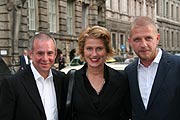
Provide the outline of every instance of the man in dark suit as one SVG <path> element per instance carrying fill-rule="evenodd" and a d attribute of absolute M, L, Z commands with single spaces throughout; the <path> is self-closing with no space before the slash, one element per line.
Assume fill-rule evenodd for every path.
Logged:
<path fill-rule="evenodd" d="M 1 89 L 0 90 L 0 120 L 60 120 L 61 117 L 60 112 L 61 107 L 60 103 L 61 103 L 60 99 L 61 95 L 61 86 L 65 76 L 65 74 L 61 72 L 56 71 L 51 68 L 54 63 L 56 55 L 56 43 L 53 37 L 46 33 L 41 32 L 33 37 L 29 47 L 31 48 L 30 55 L 32 62 L 26 69 L 22 71 L 7 79 L 3 80 Z"/>
<path fill-rule="evenodd" d="M 24 50 L 23 52 L 23 56 L 22 54 L 19 59 L 20 59 L 20 68 L 19 69 L 20 71 L 26 69 L 26 68 L 29 63 L 29 58 L 27 50 Z"/>
<path fill-rule="evenodd" d="M 130 34 L 128 41 L 130 45 L 139 58 L 133 62 L 133 63 L 126 67 L 125 71 L 127 72 L 129 81 L 131 94 L 132 104 L 132 119 L 135 120 L 179 120 L 180 118 L 180 61 L 180 57 L 173 55 L 169 54 L 161 49 L 157 47 L 160 40 L 160 36 L 158 32 L 155 24 L 153 20 L 147 17 L 137 17 L 133 23 L 131 27 Z"/>

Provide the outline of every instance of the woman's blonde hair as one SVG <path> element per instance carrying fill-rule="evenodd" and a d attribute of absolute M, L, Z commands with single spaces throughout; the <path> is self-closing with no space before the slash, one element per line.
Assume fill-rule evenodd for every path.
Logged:
<path fill-rule="evenodd" d="M 110 33 L 106 28 L 99 26 L 94 26 L 92 27 L 88 27 L 80 33 L 80 35 L 78 39 L 78 53 L 80 56 L 82 61 L 83 59 L 84 61 L 84 48 L 86 39 L 92 38 L 95 39 L 99 39 L 104 41 L 105 48 L 107 53 L 107 58 L 112 57 L 114 55 L 114 51 L 112 47 L 112 43 Z"/>

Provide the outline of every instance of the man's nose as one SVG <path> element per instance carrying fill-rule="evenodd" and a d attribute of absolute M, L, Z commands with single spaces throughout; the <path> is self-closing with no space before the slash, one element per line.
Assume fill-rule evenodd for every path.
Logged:
<path fill-rule="evenodd" d="M 147 47 L 147 43 L 145 39 L 142 39 L 141 44 L 142 47 Z"/>
<path fill-rule="evenodd" d="M 48 54 L 44 54 L 43 56 L 43 60 L 48 60 Z"/>

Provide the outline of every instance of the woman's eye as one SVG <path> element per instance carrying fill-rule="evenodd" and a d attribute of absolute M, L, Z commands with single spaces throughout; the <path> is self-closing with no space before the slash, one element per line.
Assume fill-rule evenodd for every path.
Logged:
<path fill-rule="evenodd" d="M 86 48 L 86 50 L 91 51 L 93 49 L 91 48 Z"/>
<path fill-rule="evenodd" d="M 97 51 L 101 51 L 103 49 L 101 48 L 97 48 Z"/>

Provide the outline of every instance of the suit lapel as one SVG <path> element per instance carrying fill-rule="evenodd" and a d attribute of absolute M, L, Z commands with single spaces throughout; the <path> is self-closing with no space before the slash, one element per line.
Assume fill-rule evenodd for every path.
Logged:
<path fill-rule="evenodd" d="M 24 72 L 27 74 L 24 74 L 24 80 L 21 81 L 30 97 L 34 103 L 39 109 L 39 110 L 45 114 L 44 108 L 42 103 L 41 99 L 36 83 L 32 72 L 29 66 L 28 66 L 27 70 Z"/>
<path fill-rule="evenodd" d="M 129 80 L 131 93 L 132 99 L 133 103 L 134 103 L 135 100 L 135 105 L 139 107 L 144 111 L 145 109 L 143 101 L 141 95 L 138 82 L 138 75 L 137 71 L 138 59 L 137 61 L 133 63 L 131 69 L 130 69 L 128 77 L 130 78 L 128 78 Z M 135 99 L 133 99 L 133 98 L 137 98 Z"/>
<path fill-rule="evenodd" d="M 78 84 L 74 83 L 77 84 L 74 86 L 77 86 L 77 89 L 82 96 L 85 96 L 83 97 L 88 103 L 86 104 L 90 103 L 88 104 L 95 110 L 96 110 L 94 106 L 88 93 L 85 87 L 84 82 L 84 78 L 83 77 L 86 71 L 86 66 L 87 68 L 86 64 L 84 67 L 77 72 L 75 73 L 77 74 L 75 80 L 75 82 L 78 81 Z"/>
<path fill-rule="evenodd" d="M 117 89 L 119 89 L 119 83 L 115 82 L 118 80 L 116 79 L 120 80 L 122 78 L 118 78 L 118 77 L 117 75 L 112 72 L 110 72 L 110 70 L 105 64 L 105 71 L 104 75 L 107 77 L 105 77 L 107 80 L 108 84 L 103 87 L 105 87 L 104 90 L 105 91 L 102 95 L 102 97 L 101 95 L 102 99 L 104 99 L 100 105 L 100 107 L 99 107 L 101 112 L 102 112 L 107 108 L 108 108 L 111 103 L 112 102 L 108 102 L 111 101 L 111 100 L 116 93 Z M 107 76 L 108 75 L 110 76 Z M 112 94 L 109 94 L 110 93 Z"/>
<path fill-rule="evenodd" d="M 61 99 L 60 99 L 60 96 L 61 96 L 61 89 L 60 88 L 61 87 L 61 82 L 62 80 L 60 80 L 61 78 L 60 78 L 61 76 L 58 77 L 57 74 L 55 72 L 53 72 L 53 81 L 54 81 L 55 92 L 56 92 L 56 101 L 57 101 L 57 106 L 59 111 L 60 110 L 60 103 L 62 102 L 60 101 Z M 59 80 L 58 80 L 59 79 Z"/>
<path fill-rule="evenodd" d="M 157 71 L 154 82 L 151 92 L 149 100 L 147 109 L 149 109 L 152 104 L 154 99 L 157 95 L 160 88 L 163 82 L 166 78 L 166 76 L 168 73 L 170 69 L 170 65 L 168 64 L 171 64 L 171 60 L 170 62 L 167 57 L 168 55 L 168 54 L 163 52 L 163 55 L 160 61 L 159 66 L 157 70 Z"/>

